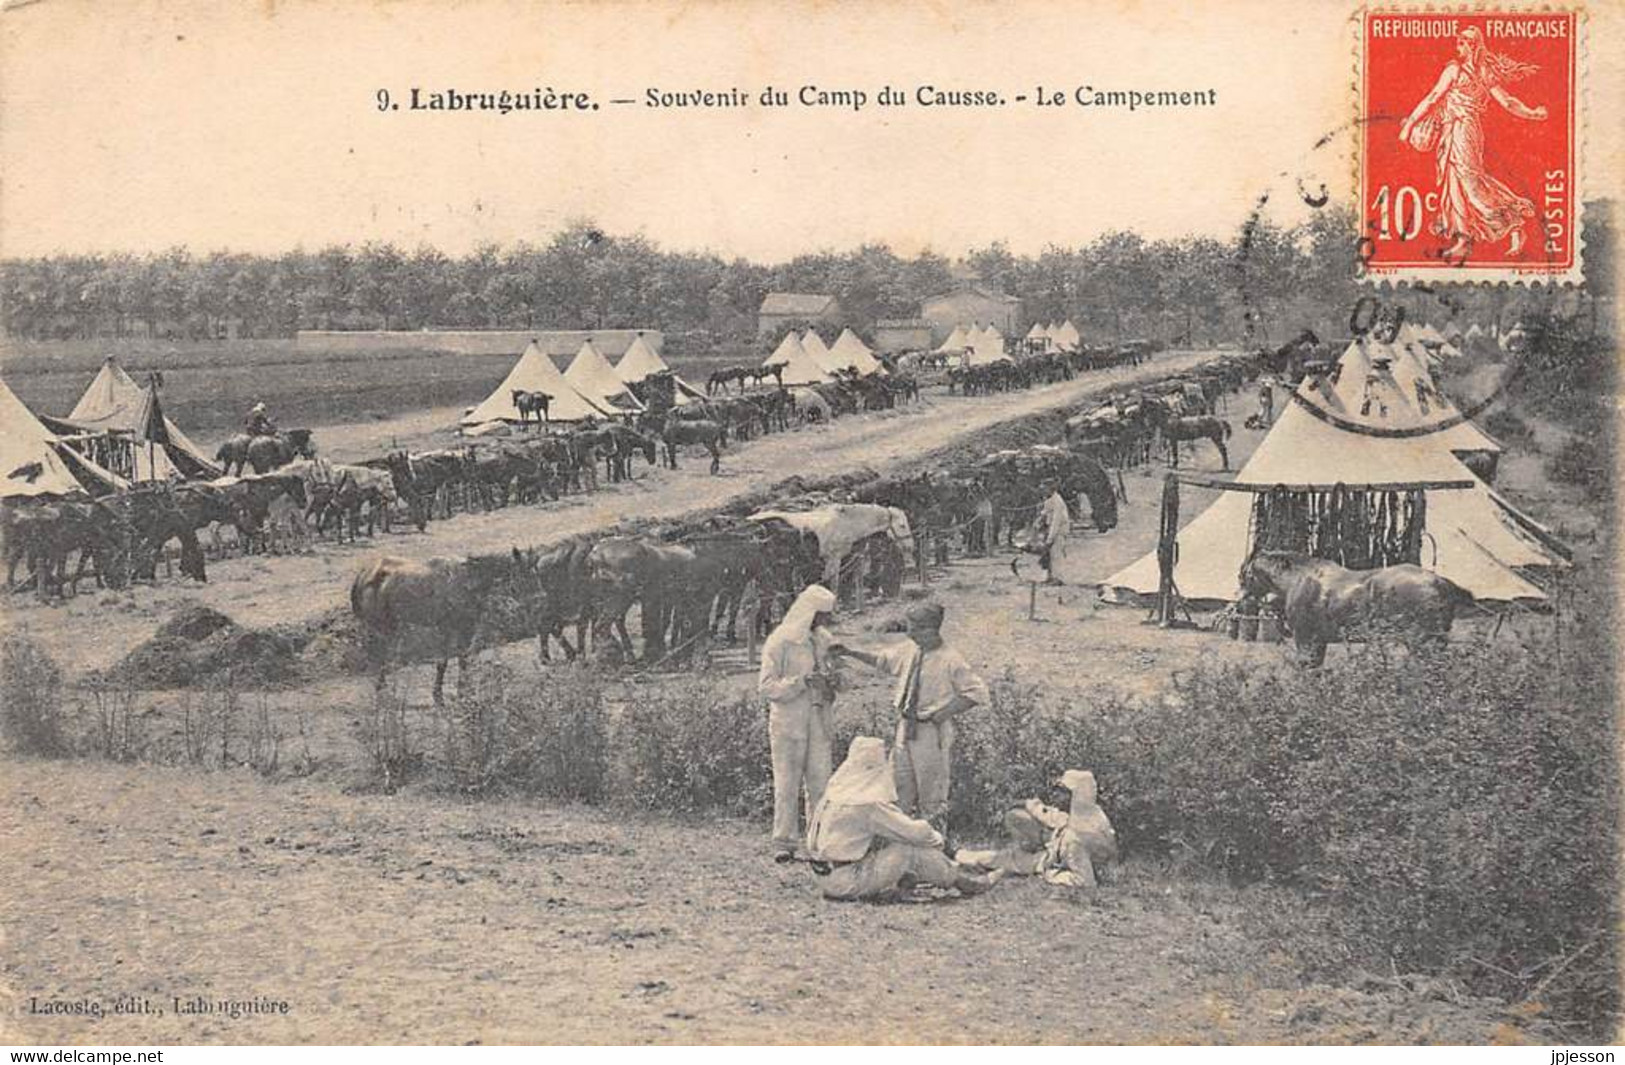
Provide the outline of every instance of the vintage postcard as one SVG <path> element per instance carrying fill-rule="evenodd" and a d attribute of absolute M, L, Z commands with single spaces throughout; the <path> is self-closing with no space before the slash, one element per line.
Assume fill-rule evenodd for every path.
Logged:
<path fill-rule="evenodd" d="M 303 0 L 0 2 L 0 1042 L 77 1061 L 65 1047 L 330 1044 L 1523 1044 L 1557 1062 L 1619 1034 L 1618 246 L 1625 10 L 1621 3 L 1204 2 Z"/>

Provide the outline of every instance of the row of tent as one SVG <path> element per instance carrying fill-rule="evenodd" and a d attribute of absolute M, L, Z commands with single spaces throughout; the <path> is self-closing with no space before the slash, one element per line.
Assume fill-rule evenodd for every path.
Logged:
<path fill-rule="evenodd" d="M 957 324 L 935 353 L 962 355 L 965 365 L 984 364 L 1007 358 L 1004 336 L 992 325 L 982 326 L 974 323 L 968 328 Z M 1024 338 L 1043 351 L 1076 352 L 1082 345 L 1081 335 L 1073 323 L 1069 320 L 1059 323 L 1041 324 L 1035 323 Z"/>
<path fill-rule="evenodd" d="M 109 355 L 68 417 L 37 416 L 0 380 L 0 498 L 66 494 L 89 487 L 102 491 L 129 488 L 132 482 L 215 476 L 221 471 L 161 410 L 155 382 L 144 389 L 130 377 Z M 96 452 L 116 446 L 129 461 L 122 473 L 97 460 Z"/>
<path fill-rule="evenodd" d="M 1501 445 L 1460 413 L 1436 387 L 1430 368 L 1436 345 L 1424 328 L 1406 324 L 1388 343 L 1368 336 L 1353 341 L 1341 356 L 1336 374 L 1306 378 L 1234 481 L 1263 486 L 1450 482 L 1472 480 L 1472 488 L 1427 490 L 1423 564 L 1483 601 L 1540 603 L 1548 597 L 1522 574 L 1567 567 L 1569 552 L 1557 538 L 1471 472 L 1463 461 L 1475 455 L 1499 455 Z M 1239 598 L 1239 572 L 1251 548 L 1252 493 L 1221 490 L 1214 502 L 1179 532 L 1174 580 L 1183 599 L 1197 603 L 1231 602 Z M 1156 597 L 1161 577 L 1155 549 L 1102 583 L 1103 597 L 1117 602 Z"/>
<path fill-rule="evenodd" d="M 513 398 L 516 391 L 537 392 L 549 395 L 548 421 L 570 422 L 642 412 L 644 408 L 629 386 L 655 374 L 673 371 L 642 333 L 637 334 L 617 365 L 612 365 L 588 338 L 562 373 L 535 340 L 529 343 L 512 369 L 495 391 L 460 420 L 465 427 L 523 420 Z M 679 406 L 702 396 L 701 392 L 673 373 Z"/>
<path fill-rule="evenodd" d="M 839 334 L 833 345 L 826 346 L 821 336 L 811 328 L 800 335 L 792 331 L 787 333 L 773 352 L 762 362 L 764 367 L 783 363 L 784 369 L 780 379 L 785 386 L 804 386 L 833 380 L 837 372 L 851 371 L 865 377 L 880 370 L 883 366 L 871 350 L 849 327 Z"/>

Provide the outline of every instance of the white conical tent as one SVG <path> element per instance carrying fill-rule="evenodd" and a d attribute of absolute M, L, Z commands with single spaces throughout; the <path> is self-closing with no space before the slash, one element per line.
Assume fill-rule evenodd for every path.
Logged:
<path fill-rule="evenodd" d="M 128 487 L 123 480 L 57 443 L 57 439 L 16 396 L 4 381 L 0 379 L 0 497 L 20 497 L 69 493 L 83 490 L 78 473 L 93 481 L 99 481 L 109 487 Z"/>
<path fill-rule="evenodd" d="M 1048 350 L 1052 345 L 1051 339 L 1044 326 L 1035 322 L 1026 335 L 1026 339 L 1030 342 L 1040 351 Z"/>
<path fill-rule="evenodd" d="M 94 432 L 141 433 L 145 425 L 149 393 L 123 370 L 112 355 L 107 355 L 100 369 L 65 420 L 77 428 Z M 136 480 L 163 480 L 173 472 L 188 476 L 212 478 L 221 472 L 201 448 L 188 438 L 172 420 L 165 416 L 162 421 L 169 441 L 166 445 L 152 449 L 149 469 L 149 449 L 141 447 L 136 452 Z"/>
<path fill-rule="evenodd" d="M 849 327 L 841 332 L 834 345 L 830 347 L 829 358 L 831 363 L 844 369 L 850 369 L 862 375 L 868 375 L 876 372 L 882 368 L 880 363 L 865 344 Z"/>
<path fill-rule="evenodd" d="M 956 325 L 939 347 L 935 349 L 936 353 L 955 353 L 963 350 L 969 344 L 966 332 L 962 326 Z"/>
<path fill-rule="evenodd" d="M 1362 415 L 1363 398 L 1353 408 L 1345 406 L 1346 378 L 1355 379 L 1363 397 L 1371 358 L 1358 342 L 1344 355 L 1336 384 L 1315 390 L 1307 380 L 1279 419 L 1235 478 L 1238 483 L 1265 485 L 1350 484 L 1472 480 L 1472 475 L 1434 434 L 1408 437 L 1378 436 L 1339 427 L 1331 416 L 1362 426 L 1373 424 L 1373 408 Z M 1476 480 L 1472 488 L 1426 491 L 1427 515 L 1423 565 L 1454 581 L 1479 599 L 1500 602 L 1545 600 L 1545 594 L 1517 573 L 1517 568 L 1561 566 L 1565 561 L 1526 530 L 1534 524 Z M 1175 582 L 1184 598 L 1194 601 L 1233 601 L 1239 595 L 1238 576 L 1248 550 L 1253 494 L 1221 490 L 1212 504 L 1179 532 Z M 1155 550 L 1103 582 L 1103 592 L 1111 598 L 1156 595 L 1161 574 Z M 1383 419 L 1396 420 L 1395 405 Z"/>
<path fill-rule="evenodd" d="M 808 352 L 793 331 L 786 334 L 774 352 L 764 360 L 763 365 L 784 364 L 781 381 L 786 386 L 819 383 L 829 380 L 829 374 Z"/>
<path fill-rule="evenodd" d="M 513 392 L 519 390 L 544 393 L 550 396 L 548 420 L 563 422 L 579 421 L 587 418 L 608 416 L 614 412 L 604 401 L 593 399 L 583 394 L 566 380 L 551 359 L 533 340 L 526 348 L 506 378 L 489 397 L 462 418 L 461 425 L 469 426 L 498 421 L 521 421 L 521 416 L 513 401 Z"/>
<path fill-rule="evenodd" d="M 615 368 L 615 373 L 620 380 L 629 385 L 636 383 L 650 376 L 664 372 L 672 374 L 676 386 L 675 401 L 678 405 L 685 405 L 702 394 L 676 374 L 640 333 L 634 339 Z"/>
<path fill-rule="evenodd" d="M 1075 325 L 1068 319 L 1054 329 L 1051 335 L 1057 349 L 1063 351 L 1070 351 L 1077 350 L 1081 343 L 1081 335 Z"/>
<path fill-rule="evenodd" d="M 840 364 L 832 357 L 830 348 L 815 330 L 808 329 L 798 339 L 804 351 L 821 370 L 827 375 L 840 368 Z"/>
<path fill-rule="evenodd" d="M 1410 326 L 1404 326 L 1392 343 L 1368 338 L 1364 343 L 1353 344 L 1340 361 L 1338 379 L 1325 398 L 1337 415 L 1374 428 L 1403 430 L 1440 425 L 1459 413 L 1450 398 L 1439 390 L 1430 371 L 1431 359 L 1426 347 Z M 1502 446 L 1471 421 L 1466 420 L 1428 435 L 1453 453 L 1485 452 L 1500 455 Z M 1378 368 L 1379 361 L 1388 365 L 1385 371 Z"/>
<path fill-rule="evenodd" d="M 633 395 L 608 361 L 588 338 L 582 345 L 564 373 L 564 379 L 585 396 L 616 409 L 635 412 L 641 411 L 645 408 Z"/>
<path fill-rule="evenodd" d="M 967 361 L 969 365 L 982 365 L 1006 359 L 1003 338 L 990 326 L 985 329 L 974 330 L 968 344 Z"/>

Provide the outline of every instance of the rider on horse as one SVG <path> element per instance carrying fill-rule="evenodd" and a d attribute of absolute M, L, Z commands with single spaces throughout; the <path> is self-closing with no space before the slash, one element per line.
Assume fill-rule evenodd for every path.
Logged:
<path fill-rule="evenodd" d="M 277 436 L 277 429 L 268 417 L 266 405 L 262 402 L 258 402 L 251 410 L 246 420 L 245 425 L 246 432 L 251 436 Z"/>

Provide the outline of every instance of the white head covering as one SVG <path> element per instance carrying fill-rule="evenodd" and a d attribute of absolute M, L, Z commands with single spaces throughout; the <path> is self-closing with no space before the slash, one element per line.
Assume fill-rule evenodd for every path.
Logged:
<path fill-rule="evenodd" d="M 832 777 L 825 791 L 824 802 L 838 806 L 851 806 L 881 803 L 896 803 L 897 797 L 893 773 L 889 764 L 884 741 L 876 737 L 858 736 L 852 740 L 847 757 Z"/>
<path fill-rule="evenodd" d="M 768 643 L 787 641 L 798 643 L 806 640 L 810 635 L 813 621 L 817 614 L 835 610 L 837 600 L 834 594 L 821 585 L 813 584 L 804 589 L 786 612 L 785 617 L 769 636 L 764 644 L 764 652 Z"/>
<path fill-rule="evenodd" d="M 252 413 L 264 413 L 266 410 L 266 405 L 262 402 L 257 402 L 252 409 Z"/>
<path fill-rule="evenodd" d="M 1084 814 L 1097 807 L 1097 785 L 1092 772 L 1074 769 L 1069 769 L 1059 779 L 1059 784 L 1072 792 L 1071 810 L 1074 815 Z"/>

